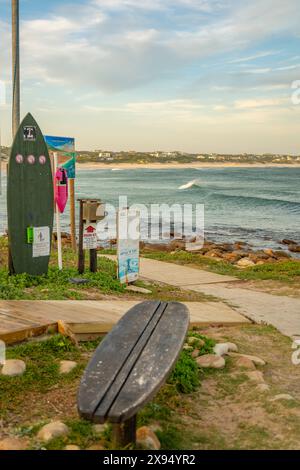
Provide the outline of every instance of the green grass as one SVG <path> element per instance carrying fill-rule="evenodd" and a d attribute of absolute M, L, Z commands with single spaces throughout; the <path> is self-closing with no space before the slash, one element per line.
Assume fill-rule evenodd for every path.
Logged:
<path fill-rule="evenodd" d="M 125 292 L 125 287 L 121 285 L 117 277 L 115 263 L 107 259 L 100 259 L 98 262 L 99 269 L 97 273 L 91 273 L 88 271 L 84 274 L 79 276 L 76 268 L 67 266 L 61 271 L 56 267 L 50 265 L 48 275 L 38 276 L 34 276 L 26 274 L 10 276 L 5 268 L 0 269 L 0 299 L 9 300 L 84 300 L 89 298 L 88 294 L 91 290 L 105 294 L 114 293 L 121 294 Z M 69 278 L 75 278 L 78 277 L 89 280 L 89 284 L 79 285 L 74 285 L 69 282 Z"/>
<path fill-rule="evenodd" d="M 218 274 L 234 276 L 242 280 L 272 280 L 281 281 L 287 283 L 299 282 L 300 276 L 300 261 L 296 260 L 289 260 L 280 262 L 272 263 L 250 267 L 242 270 L 225 261 L 218 261 L 211 259 L 209 259 L 197 253 L 190 253 L 183 251 L 179 251 L 173 254 L 166 252 L 158 252 L 144 253 L 143 256 L 161 261 L 169 262 L 181 265 L 192 265 Z"/>
<path fill-rule="evenodd" d="M 82 374 L 87 362 L 87 357 L 82 357 L 82 353 L 93 351 L 98 345 L 99 341 L 85 343 L 79 348 L 73 345 L 69 339 L 59 335 L 54 335 L 42 341 L 32 341 L 8 348 L 7 353 L 7 359 L 20 359 L 25 361 L 27 367 L 24 376 L 11 378 L 0 375 L 0 418 L 6 421 L 12 415 L 25 417 L 22 410 L 27 406 L 26 402 L 33 393 L 38 401 L 39 394 L 44 395 L 53 390 L 60 390 L 60 393 L 77 383 Z M 182 351 L 175 367 L 166 384 L 159 392 L 153 401 L 142 410 L 138 418 L 141 427 L 157 420 L 161 425 L 163 430 L 158 433 L 163 449 L 176 449 L 184 448 L 180 426 L 176 411 L 185 406 L 185 397 L 196 391 L 200 384 L 198 366 L 189 351 Z M 40 428 L 49 421 L 46 414 L 41 417 L 40 422 L 30 422 L 30 409 L 27 408 L 25 424 L 21 424 L 15 431 L 17 435 L 30 438 L 33 449 L 45 448 L 51 450 L 59 450 L 70 444 L 77 445 L 81 448 L 86 448 L 102 440 L 109 449 L 111 436 L 111 427 L 107 428 L 104 435 L 99 437 L 95 433 L 94 427 L 89 423 L 83 420 L 65 417 L 64 421 L 70 429 L 70 434 L 65 437 L 56 439 L 45 445 L 37 442 L 36 436 Z M 59 375 L 59 364 L 60 360 L 75 360 L 79 365 L 69 375 Z M 194 331 L 188 334 L 205 342 L 199 353 L 204 354 L 213 350 L 214 342 Z M 194 347 L 198 346 L 196 340 Z"/>

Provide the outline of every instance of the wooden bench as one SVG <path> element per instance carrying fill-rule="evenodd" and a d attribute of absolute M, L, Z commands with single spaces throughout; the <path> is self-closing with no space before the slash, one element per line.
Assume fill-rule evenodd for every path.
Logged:
<path fill-rule="evenodd" d="M 81 381 L 78 397 L 78 408 L 80 416 L 97 424 L 108 422 L 113 423 L 114 435 L 114 444 L 118 447 L 124 447 L 136 441 L 136 416 L 139 410 L 151 400 L 165 382 L 175 365 L 184 344 L 189 325 L 189 313 L 187 307 L 177 302 L 170 302 L 148 301 L 140 304 L 129 310 L 101 343 L 87 366 Z"/>

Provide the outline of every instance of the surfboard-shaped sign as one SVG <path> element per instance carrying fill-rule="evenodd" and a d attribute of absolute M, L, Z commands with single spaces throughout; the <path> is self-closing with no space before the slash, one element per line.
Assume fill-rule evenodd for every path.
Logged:
<path fill-rule="evenodd" d="M 47 274 L 50 256 L 53 227 L 54 205 L 53 180 L 50 160 L 47 146 L 42 133 L 37 123 L 31 114 L 28 114 L 22 122 L 14 140 L 9 161 L 7 191 L 8 221 L 8 227 L 10 248 L 14 274 L 26 273 L 34 275 Z"/>

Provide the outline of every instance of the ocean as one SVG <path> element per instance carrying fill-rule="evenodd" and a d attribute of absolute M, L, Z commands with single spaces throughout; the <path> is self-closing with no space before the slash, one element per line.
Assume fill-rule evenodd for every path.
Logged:
<path fill-rule="evenodd" d="M 107 203 L 117 206 L 119 196 L 127 196 L 129 205 L 136 203 L 148 205 L 153 204 L 205 204 L 205 228 L 206 238 L 218 242 L 246 241 L 256 248 L 279 248 L 281 239 L 287 238 L 300 242 L 300 168 L 291 167 L 283 168 L 228 168 L 176 169 L 132 169 L 78 170 L 76 184 L 76 197 L 98 198 Z M 2 193 L 0 197 L 0 232 L 4 232 L 7 226 L 6 217 L 6 177 L 2 174 Z M 62 217 L 63 230 L 69 231 L 69 216 L 67 211 Z M 142 221 L 143 238 L 147 238 L 147 221 Z"/>

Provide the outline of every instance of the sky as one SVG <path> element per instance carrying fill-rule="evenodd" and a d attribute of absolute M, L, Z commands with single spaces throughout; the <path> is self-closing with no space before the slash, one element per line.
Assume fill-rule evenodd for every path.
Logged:
<path fill-rule="evenodd" d="M 199 153 L 281 153 L 300 154 L 299 126 L 300 122 L 300 100 L 292 100 L 295 85 L 300 88 L 300 0 L 120 0 L 20 0 L 21 26 L 21 63 L 22 117 L 29 111 L 36 118 L 45 134 L 76 137 L 77 149 L 134 150 L 146 151 L 161 150 L 175 150 Z M 3 145 L 11 145 L 11 1 L 0 0 L 0 79 L 6 86 L 6 104 L 2 103 L 0 110 L 0 121 Z"/>

